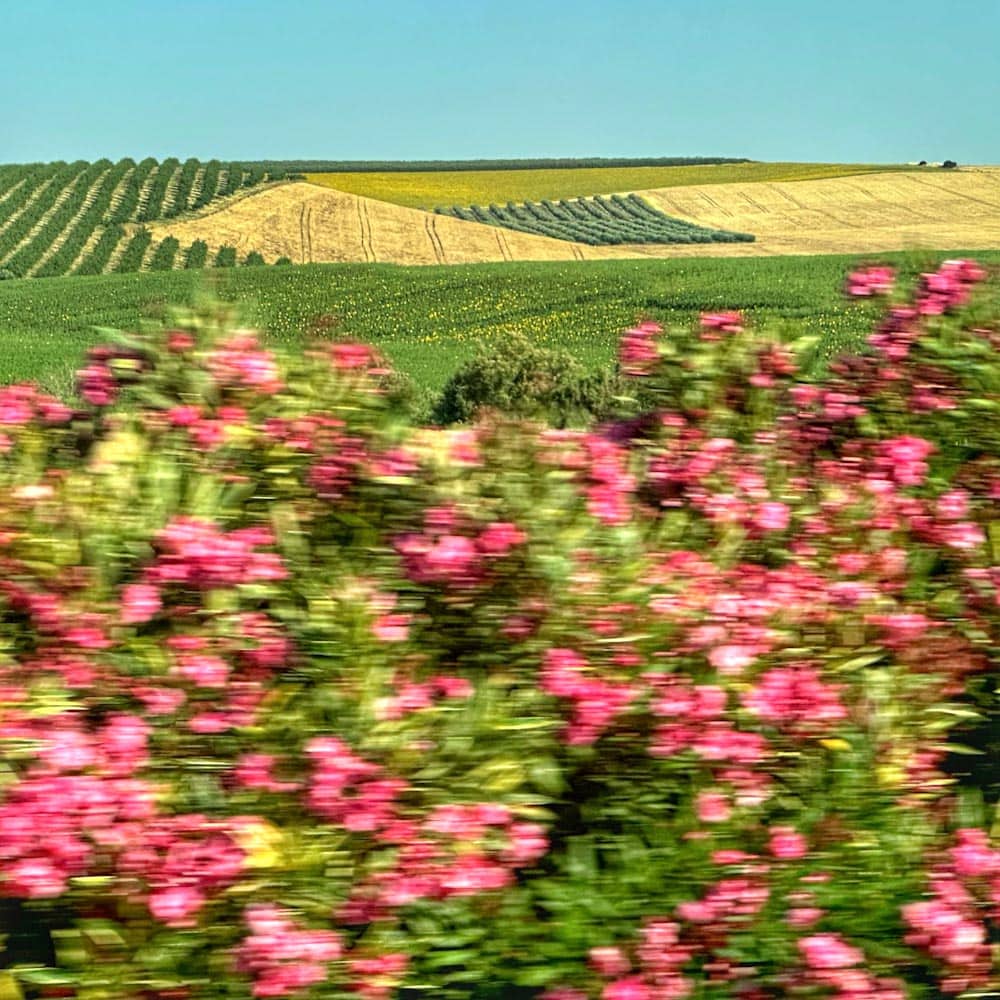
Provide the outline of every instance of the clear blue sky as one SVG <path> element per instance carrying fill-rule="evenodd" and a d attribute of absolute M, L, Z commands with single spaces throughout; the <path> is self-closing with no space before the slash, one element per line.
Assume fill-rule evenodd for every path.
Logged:
<path fill-rule="evenodd" d="M 1000 0 L 607 0 L 73 0 L 0 0 L 0 162 L 151 155 L 238 158 L 429 159 L 546 156 L 729 155 L 775 160 L 1000 162 Z"/>

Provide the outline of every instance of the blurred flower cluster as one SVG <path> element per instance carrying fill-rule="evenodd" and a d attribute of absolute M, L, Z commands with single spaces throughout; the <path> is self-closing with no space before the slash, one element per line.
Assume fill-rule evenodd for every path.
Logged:
<path fill-rule="evenodd" d="M 4 995 L 154 998 L 352 996 L 382 1000 L 410 987 L 449 997 L 531 990 L 551 1000 L 669 1000 L 686 996 L 899 998 L 996 990 L 1000 895 L 995 769 L 1000 608 L 1000 313 L 977 265 L 960 260 L 922 277 L 910 300 L 889 302 L 864 350 L 813 378 L 799 372 L 808 341 L 771 342 L 733 312 L 706 314 L 694 328 L 665 331 L 649 320 L 624 335 L 620 363 L 656 405 L 639 419 L 575 432 L 498 418 L 454 431 L 412 427 L 392 400 L 385 362 L 363 345 L 321 343 L 298 356 L 278 357 L 218 304 L 176 315 L 173 324 L 91 350 L 73 407 L 24 385 L 0 389 L 0 879 Z M 872 268 L 849 279 L 856 295 L 891 294 L 892 274 Z"/>

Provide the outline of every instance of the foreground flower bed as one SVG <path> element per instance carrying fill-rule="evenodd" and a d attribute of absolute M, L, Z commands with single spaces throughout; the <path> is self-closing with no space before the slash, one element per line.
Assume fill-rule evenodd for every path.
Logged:
<path fill-rule="evenodd" d="M 836 361 L 822 382 L 797 373 L 811 342 L 770 343 L 729 313 L 704 316 L 697 329 L 665 332 L 646 322 L 622 338 L 621 366 L 662 402 L 654 413 L 583 433 L 492 420 L 451 432 L 410 428 L 392 404 L 385 369 L 365 346 L 323 344 L 303 357 L 275 358 L 219 308 L 177 317 L 175 326 L 91 351 L 74 410 L 26 385 L 0 389 L 0 884 L 5 996 L 165 997 L 476 995 L 655 1000 L 687 996 L 935 996 L 997 989 L 1000 853 L 992 838 L 1000 552 L 1000 312 L 974 263 L 949 262 L 885 312 L 864 356 Z M 853 294 L 890 295 L 892 276 L 878 268 L 851 276 Z"/>

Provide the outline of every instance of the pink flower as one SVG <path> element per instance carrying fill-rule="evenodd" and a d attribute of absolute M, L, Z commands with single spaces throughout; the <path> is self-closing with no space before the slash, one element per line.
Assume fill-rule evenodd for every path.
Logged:
<path fill-rule="evenodd" d="M 754 518 L 754 525 L 762 531 L 783 531 L 787 529 L 790 521 L 790 510 L 786 504 L 779 502 L 764 502 L 757 507 Z"/>
<path fill-rule="evenodd" d="M 771 828 L 769 842 L 769 848 L 773 856 L 780 860 L 795 860 L 804 857 L 808 852 L 808 845 L 805 837 L 791 827 L 781 826 Z"/>
<path fill-rule="evenodd" d="M 983 545 L 986 540 L 986 536 L 982 528 L 974 522 L 964 521 L 942 526 L 940 532 L 941 540 L 950 547 L 961 550 L 967 550 L 977 548 Z"/>
<path fill-rule="evenodd" d="M 588 954 L 589 963 L 600 975 L 608 977 L 622 976 L 630 970 L 631 964 L 619 947 L 612 946 L 601 946 L 591 948 Z"/>
<path fill-rule="evenodd" d="M 955 870 L 961 876 L 971 878 L 982 878 L 1000 875 L 1000 850 L 992 849 L 986 832 L 977 828 L 964 828 L 955 832 L 959 844 L 950 851 Z"/>
<path fill-rule="evenodd" d="M 732 811 L 728 796 L 719 792 L 703 791 L 698 794 L 696 802 L 696 810 L 699 820 L 706 823 L 715 823 L 724 822 L 731 817 Z"/>
<path fill-rule="evenodd" d="M 392 613 L 379 616 L 372 624 L 372 632 L 377 639 L 383 642 L 403 642 L 408 638 L 410 623 L 413 616 L 403 613 Z"/>
<path fill-rule="evenodd" d="M 837 934 L 824 933 L 798 939 L 798 947 L 808 965 L 814 969 L 838 969 L 847 968 L 861 964 L 865 958 L 859 950 L 848 945 Z"/>
<path fill-rule="evenodd" d="M 331 345 L 330 352 L 331 359 L 335 367 L 342 371 L 348 371 L 360 369 L 368 369 L 377 363 L 377 356 L 373 348 L 365 344 L 354 342 L 338 342 Z"/>
<path fill-rule="evenodd" d="M 173 353 L 183 353 L 191 349 L 195 343 L 194 337 L 190 334 L 184 331 L 178 330 L 174 330 L 168 332 L 167 339 L 167 349 Z"/>
<path fill-rule="evenodd" d="M 506 522 L 495 522 L 490 524 L 481 532 L 476 541 L 477 547 L 485 554 L 492 557 L 505 556 L 513 547 L 522 544 L 526 541 L 526 535 L 512 523 Z"/>
<path fill-rule="evenodd" d="M 640 976 L 619 979 L 605 986 L 601 994 L 602 1000 L 652 1000 L 653 994 L 650 988 Z"/>
<path fill-rule="evenodd" d="M 231 671 L 230 665 L 219 657 L 203 654 L 189 654 L 179 658 L 176 668 L 176 672 L 199 687 L 212 688 L 224 687 Z"/>
<path fill-rule="evenodd" d="M 625 332 L 619 342 L 619 361 L 622 371 L 628 376 L 646 376 L 652 371 L 659 356 L 655 339 L 662 331 L 662 327 L 654 322 L 647 321 Z"/>
<path fill-rule="evenodd" d="M 68 887 L 67 873 L 56 866 L 48 857 L 27 857 L 0 868 L 0 884 L 6 890 L 4 894 L 30 899 L 43 899 L 56 897 L 64 893 Z"/>
<path fill-rule="evenodd" d="M 150 894 L 148 904 L 150 912 L 155 918 L 168 926 L 178 928 L 195 926 L 197 915 L 207 902 L 204 894 L 195 887 L 184 885 L 175 885 L 156 890 Z"/>
<path fill-rule="evenodd" d="M 743 332 L 744 324 L 742 315 L 735 311 L 717 313 L 705 313 L 700 316 L 701 339 L 708 341 L 720 340 L 722 335 L 735 335 Z"/>
<path fill-rule="evenodd" d="M 853 271 L 848 277 L 846 285 L 846 293 L 851 296 L 858 297 L 867 297 L 889 295 L 894 287 L 895 273 L 893 268 L 886 266 L 870 266 Z"/>
<path fill-rule="evenodd" d="M 149 621 L 161 609 L 162 605 L 159 588 L 151 584 L 135 583 L 123 587 L 121 599 L 122 610 L 121 619 L 124 624 L 137 624 Z"/>
<path fill-rule="evenodd" d="M 195 423 L 200 419 L 201 413 L 200 407 L 192 405 L 181 405 L 172 408 L 167 411 L 167 419 L 172 426 L 179 427 L 186 427 Z"/>
<path fill-rule="evenodd" d="M 757 659 L 757 652 L 751 647 L 735 644 L 728 644 L 715 647 L 708 653 L 708 662 L 723 675 L 732 676 L 740 673 Z"/>
<path fill-rule="evenodd" d="M 790 926 L 797 929 L 803 929 L 811 926 L 823 917 L 825 911 L 820 908 L 814 907 L 792 907 L 788 912 L 785 919 Z"/>

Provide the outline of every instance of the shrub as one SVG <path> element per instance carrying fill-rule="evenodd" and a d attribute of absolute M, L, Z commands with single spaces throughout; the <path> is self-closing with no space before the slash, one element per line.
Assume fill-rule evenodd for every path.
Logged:
<path fill-rule="evenodd" d="M 243 266 L 263 266 L 265 263 L 264 257 L 258 252 L 252 251 L 247 254 L 243 261 Z"/>
<path fill-rule="evenodd" d="M 1000 852 L 990 834 L 996 776 L 972 774 L 960 751 L 970 735 L 995 754 L 1000 576 L 998 561 L 1000 318 L 990 299 L 969 300 L 982 272 L 959 260 L 922 279 L 910 301 L 890 299 L 863 355 L 835 360 L 821 382 L 796 372 L 809 339 L 779 345 L 724 311 L 667 334 L 645 322 L 623 337 L 620 364 L 657 405 L 646 417 L 604 431 L 545 429 L 498 417 L 450 432 L 409 427 L 392 404 L 385 362 L 363 344 L 321 341 L 300 356 L 278 358 L 221 306 L 179 313 L 163 328 L 91 349 L 71 406 L 23 384 L 0 389 L 0 746 L 0 887 L 5 993 L 81 997 L 391 996 L 400 985 L 434 996 L 548 997 L 781 996 L 900 997 L 995 991 Z M 867 271 L 847 285 L 891 296 L 884 277 Z"/>
<path fill-rule="evenodd" d="M 483 347 L 476 357 L 462 365 L 446 384 L 432 413 L 435 423 L 446 424 L 468 422 L 485 410 L 497 410 L 508 415 L 543 419 L 559 427 L 602 419 L 616 412 L 618 398 L 628 392 L 615 376 L 607 372 L 588 372 L 568 351 L 538 347 L 521 334 L 514 334 Z"/>
<path fill-rule="evenodd" d="M 957 168 L 958 165 L 956 161 L 952 160 L 945 160 L 942 164 L 942 168 L 951 169 Z"/>
<path fill-rule="evenodd" d="M 230 246 L 221 246 L 216 255 L 213 262 L 213 266 L 222 268 L 235 267 L 237 263 L 237 253 L 235 248 Z"/>
<path fill-rule="evenodd" d="M 292 264 L 292 262 L 290 258 L 286 256 L 283 256 L 278 258 L 275 262 L 275 266 L 288 266 Z"/>
<path fill-rule="evenodd" d="M 208 247 L 206 242 L 202 240 L 196 240 L 188 247 L 184 260 L 184 267 L 187 269 L 193 269 L 205 267 L 207 262 L 208 252 Z"/>

